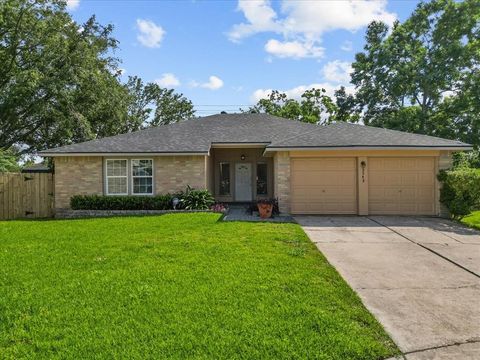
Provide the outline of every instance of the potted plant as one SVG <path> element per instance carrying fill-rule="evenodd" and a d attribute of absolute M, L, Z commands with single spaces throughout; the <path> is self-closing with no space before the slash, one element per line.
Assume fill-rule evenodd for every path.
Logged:
<path fill-rule="evenodd" d="M 272 215 L 273 208 L 275 204 L 275 200 L 273 199 L 260 199 L 257 201 L 257 205 L 259 213 L 260 218 L 265 219 L 270 218 Z"/>

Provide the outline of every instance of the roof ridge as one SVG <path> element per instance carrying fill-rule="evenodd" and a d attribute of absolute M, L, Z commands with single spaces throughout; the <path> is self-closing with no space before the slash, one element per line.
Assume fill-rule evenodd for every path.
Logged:
<path fill-rule="evenodd" d="M 343 122 L 337 122 L 329 125 L 327 126 L 334 125 L 345 124 L 351 126 L 349 125 L 360 127 L 375 129 L 382 130 L 386 132 L 390 132 L 399 133 L 403 135 L 412 135 L 420 137 L 439 139 L 443 140 L 447 140 L 456 142 L 460 144 L 467 144 L 463 142 L 455 139 L 449 139 L 431 135 L 418 133 L 387 128 L 368 125 L 355 123 L 351 123 L 342 121 Z"/>

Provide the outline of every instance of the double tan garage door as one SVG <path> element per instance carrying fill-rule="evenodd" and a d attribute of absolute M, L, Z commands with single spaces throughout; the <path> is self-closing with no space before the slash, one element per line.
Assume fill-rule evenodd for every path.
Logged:
<path fill-rule="evenodd" d="M 368 196 L 368 208 L 369 214 L 376 214 L 431 215 L 435 214 L 435 162 L 433 157 L 391 158 L 369 157 L 367 166 Z M 357 214 L 358 210 L 357 189 L 357 158 L 292 158 L 291 163 L 291 211 L 295 214 Z"/>

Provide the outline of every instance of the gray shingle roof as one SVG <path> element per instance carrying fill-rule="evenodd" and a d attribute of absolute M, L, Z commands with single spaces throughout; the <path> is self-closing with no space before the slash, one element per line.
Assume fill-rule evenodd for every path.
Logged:
<path fill-rule="evenodd" d="M 322 126 L 293 121 L 265 114 L 253 114 L 222 114 L 193 119 L 174 124 L 155 127 L 139 131 L 42 151 L 40 154 L 45 156 L 59 154 L 82 153 L 207 153 L 213 143 L 264 143 L 267 148 L 326 147 L 383 147 L 387 146 L 404 147 L 469 147 L 469 145 L 458 141 L 448 140 L 434 137 L 384 129 L 344 123 L 339 123 L 326 126 Z"/>
<path fill-rule="evenodd" d="M 459 141 L 440 138 L 436 137 L 381 128 L 341 122 L 326 126 L 318 127 L 310 132 L 273 142 L 269 147 L 278 148 L 309 147 L 425 147 L 429 148 L 434 147 L 465 147 L 469 149 L 470 145 Z"/>

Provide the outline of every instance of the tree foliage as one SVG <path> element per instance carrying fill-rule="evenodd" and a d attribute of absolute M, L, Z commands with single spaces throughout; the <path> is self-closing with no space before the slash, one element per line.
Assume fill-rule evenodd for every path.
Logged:
<path fill-rule="evenodd" d="M 99 136 L 106 136 L 115 133 L 117 123 L 126 121 L 121 109 L 125 107 L 127 93 L 118 82 L 115 74 L 118 62 L 106 53 L 116 48 L 117 42 L 111 37 L 112 27 L 99 25 L 93 17 L 81 26 L 74 22 L 65 10 L 65 3 L 61 1 L 34 1 L 6 0 L 0 4 L 0 63 L 5 65 L 0 68 L 0 147 L 7 148 L 15 144 L 26 145 L 26 151 L 33 151 L 52 146 L 61 145 L 69 141 L 79 141 Z"/>
<path fill-rule="evenodd" d="M 0 149 L 0 173 L 5 172 L 16 172 L 20 170 L 19 160 L 20 160 L 18 155 L 13 151 L 9 149 L 10 150 L 4 150 Z"/>
<path fill-rule="evenodd" d="M 275 90 L 270 93 L 268 98 L 260 99 L 257 104 L 249 108 L 248 112 L 261 113 L 266 113 L 277 116 L 309 123 L 322 124 L 331 122 L 336 110 L 336 105 L 326 93 L 325 89 L 318 89 L 312 88 L 304 92 L 301 96 L 299 100 L 293 98 L 289 98 L 286 94 Z"/>
<path fill-rule="evenodd" d="M 387 25 L 380 22 L 373 22 L 368 27 L 364 51 L 356 55 L 356 60 L 353 64 L 352 82 L 356 87 L 356 102 L 357 110 L 362 112 L 365 124 L 462 140 L 478 145 L 480 144 L 480 90 L 480 3 L 476 0 L 467 0 L 460 2 L 449 0 L 435 0 L 428 2 L 422 2 L 404 23 L 395 23 L 390 34 Z"/>
<path fill-rule="evenodd" d="M 143 127 L 165 125 L 187 119 L 193 117 L 195 113 L 192 102 L 181 94 L 175 93 L 173 89 L 161 88 L 157 83 L 150 83 L 144 84 L 141 78 L 134 76 L 129 78 L 126 86 L 131 98 L 128 109 L 129 126 L 135 129 L 139 129 Z"/>
<path fill-rule="evenodd" d="M 189 103 L 183 96 L 153 84 L 137 86 L 133 83 L 123 84 L 120 80 L 119 60 L 113 56 L 119 42 L 112 37 L 113 25 L 100 25 L 93 16 L 83 24 L 76 23 L 66 11 L 66 2 L 62 0 L 2 0 L 0 7 L 0 149 L 15 146 L 23 153 L 33 153 L 43 149 L 136 130 L 143 126 L 155 125 L 177 121 L 194 115 Z"/>

